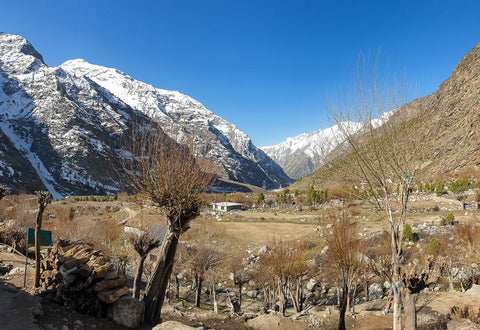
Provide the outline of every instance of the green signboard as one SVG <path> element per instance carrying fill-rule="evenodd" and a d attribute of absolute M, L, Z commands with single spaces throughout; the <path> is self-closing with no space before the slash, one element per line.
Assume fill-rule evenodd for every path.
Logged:
<path fill-rule="evenodd" d="M 39 235 L 39 237 L 40 245 L 47 246 L 52 244 L 52 232 L 50 231 L 46 231 L 40 230 Z M 30 245 L 35 244 L 35 229 L 30 228 L 28 229 L 27 238 L 27 244 Z"/>

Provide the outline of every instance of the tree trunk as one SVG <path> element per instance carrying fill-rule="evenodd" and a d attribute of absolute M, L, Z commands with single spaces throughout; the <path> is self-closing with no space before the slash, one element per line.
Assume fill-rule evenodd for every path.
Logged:
<path fill-rule="evenodd" d="M 340 306 L 341 301 L 340 298 L 340 289 L 338 285 L 339 284 L 336 284 L 337 298 L 337 306 Z"/>
<path fill-rule="evenodd" d="M 169 279 L 173 269 L 173 264 L 178 242 L 178 234 L 171 232 L 167 239 L 163 244 L 159 259 L 158 259 L 151 279 L 147 285 L 144 298 L 145 308 L 145 315 L 144 320 L 152 324 L 161 323 L 161 310 L 164 300 Z"/>
<path fill-rule="evenodd" d="M 43 205 L 39 205 L 39 207 L 36 221 L 35 234 L 35 261 L 36 265 L 35 270 L 35 282 L 34 287 L 37 288 L 40 286 L 40 265 L 41 261 L 40 246 L 39 231 L 40 233 L 42 222 L 42 218 L 44 209 Z M 26 251 L 27 256 L 28 255 L 28 251 Z"/>
<path fill-rule="evenodd" d="M 368 288 L 368 282 L 366 274 L 366 270 L 364 270 L 364 275 L 363 273 L 364 279 L 364 289 L 365 297 L 365 301 L 369 301 Z"/>
<path fill-rule="evenodd" d="M 218 314 L 218 306 L 216 298 L 216 293 L 215 284 L 215 280 L 212 285 L 213 302 L 213 305 L 214 313 Z"/>
<path fill-rule="evenodd" d="M 298 312 L 301 312 L 303 309 L 303 291 L 302 286 L 300 280 L 298 280 L 297 285 L 297 294 L 296 294 L 298 301 L 298 305 L 299 309 Z"/>
<path fill-rule="evenodd" d="M 193 278 L 193 280 L 191 286 L 191 290 L 196 290 L 198 281 L 198 275 L 196 274 Z"/>
<path fill-rule="evenodd" d="M 142 256 L 139 260 L 134 281 L 133 292 L 133 296 L 135 299 L 139 299 L 140 295 L 140 289 L 142 281 L 143 268 L 145 259 L 146 259 L 146 256 Z"/>
<path fill-rule="evenodd" d="M 345 284 L 343 290 L 342 294 L 343 298 L 340 305 L 339 316 L 338 330 L 344 330 L 346 329 L 345 320 L 345 315 L 347 307 L 347 299 L 348 293 L 347 295 L 348 290 L 346 285 Z"/>
<path fill-rule="evenodd" d="M 449 291 L 452 292 L 454 291 L 453 278 L 451 270 L 448 272 L 449 284 Z"/>
<path fill-rule="evenodd" d="M 408 289 L 406 290 L 404 307 L 405 313 L 405 329 L 408 330 L 416 330 L 417 328 L 416 311 L 416 294 L 412 293 Z"/>
<path fill-rule="evenodd" d="M 350 298 L 350 302 L 351 306 L 352 314 L 355 314 L 355 299 L 357 286 L 355 284 L 352 297 Z"/>
<path fill-rule="evenodd" d="M 392 280 L 393 294 L 394 294 L 393 299 L 393 330 L 401 330 L 401 299 L 399 286 L 400 282 L 400 267 L 394 265 L 393 282 Z"/>
<path fill-rule="evenodd" d="M 282 283 L 279 281 L 278 285 L 279 287 L 279 312 L 281 312 L 285 317 L 286 305 L 286 298 L 285 289 Z"/>
<path fill-rule="evenodd" d="M 176 291 L 175 295 L 176 299 L 179 299 L 179 280 L 177 274 L 175 274 L 175 279 Z"/>
<path fill-rule="evenodd" d="M 202 284 L 203 280 L 201 276 L 198 276 L 198 278 L 196 290 L 195 303 L 195 307 L 200 307 L 200 300 L 201 296 Z"/>
<path fill-rule="evenodd" d="M 240 310 L 242 303 L 242 288 L 243 284 L 241 281 L 238 285 L 239 291 L 239 298 L 238 302 L 239 308 Z"/>

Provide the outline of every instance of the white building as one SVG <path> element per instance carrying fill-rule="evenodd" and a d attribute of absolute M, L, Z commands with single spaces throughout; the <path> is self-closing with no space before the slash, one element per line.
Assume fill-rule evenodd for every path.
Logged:
<path fill-rule="evenodd" d="M 242 210 L 243 208 L 243 204 L 239 203 L 227 202 L 221 202 L 219 203 L 212 203 L 212 205 L 213 211 L 228 212 L 234 210 Z"/>

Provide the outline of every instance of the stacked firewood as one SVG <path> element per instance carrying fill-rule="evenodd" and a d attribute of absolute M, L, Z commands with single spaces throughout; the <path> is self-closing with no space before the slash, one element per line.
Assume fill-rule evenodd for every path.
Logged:
<path fill-rule="evenodd" d="M 130 294 L 130 290 L 126 287 L 126 279 L 113 270 L 113 265 L 103 256 L 99 250 L 95 250 L 90 246 L 86 244 L 74 244 L 62 248 L 58 243 L 48 250 L 46 257 L 41 261 L 41 285 L 44 290 L 48 292 L 56 293 L 56 299 L 64 305 L 84 313 L 92 315 L 104 315 L 108 305 L 113 303 L 123 296 Z"/>

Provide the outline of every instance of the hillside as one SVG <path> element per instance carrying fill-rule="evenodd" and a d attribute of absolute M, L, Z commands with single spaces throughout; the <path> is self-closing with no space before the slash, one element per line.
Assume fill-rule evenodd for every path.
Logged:
<path fill-rule="evenodd" d="M 480 43 L 464 56 L 454 69 L 450 77 L 442 83 L 437 91 L 427 96 L 415 100 L 403 106 L 399 111 L 408 112 L 412 116 L 421 113 L 429 120 L 424 125 L 428 133 L 424 142 L 423 150 L 424 154 L 430 155 L 431 160 L 423 166 L 417 178 L 427 180 L 433 178 L 478 174 L 480 162 Z M 295 183 L 294 187 L 306 187 L 312 183 L 322 185 L 339 184 L 351 182 L 353 177 L 349 176 L 348 166 L 354 166 L 353 156 L 336 149 L 314 173 Z M 417 132 L 411 132 L 412 136 Z"/>
<path fill-rule="evenodd" d="M 267 188 L 274 188 L 291 183 L 290 179 L 278 165 L 252 143 L 251 139 L 234 125 L 214 114 L 197 101 L 179 92 L 160 89 L 134 79 L 119 70 L 93 65 L 80 59 L 68 61 L 57 67 L 47 66 L 42 57 L 28 41 L 20 36 L 0 33 L 0 170 L 2 181 L 13 192 L 32 192 L 39 189 L 48 189 L 55 198 L 72 194 L 102 194 L 116 192 L 118 188 L 110 175 L 118 159 L 128 154 L 129 132 L 136 120 L 157 121 L 167 134 L 178 141 L 185 136 L 193 137 L 197 147 L 207 151 L 206 156 L 217 164 L 225 178 L 239 182 Z"/>

